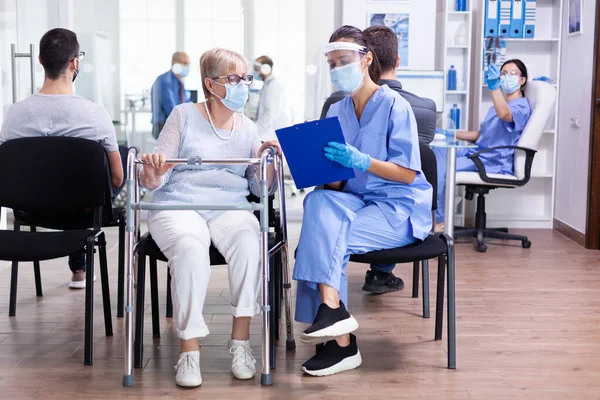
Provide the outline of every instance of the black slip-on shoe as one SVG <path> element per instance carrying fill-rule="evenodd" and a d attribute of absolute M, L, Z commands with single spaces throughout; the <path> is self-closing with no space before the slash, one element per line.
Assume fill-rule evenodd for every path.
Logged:
<path fill-rule="evenodd" d="M 326 376 L 353 369 L 359 367 L 362 362 L 362 358 L 357 346 L 356 336 L 350 333 L 350 344 L 346 347 L 342 347 L 334 340 L 327 342 L 317 353 L 317 354 L 303 364 L 301 370 L 307 374 L 314 376 Z"/>
<path fill-rule="evenodd" d="M 341 300 L 340 307 L 333 309 L 323 303 L 319 308 L 313 324 L 301 334 L 300 338 L 302 342 L 315 345 L 320 343 L 324 343 L 336 338 L 355 331 L 358 327 L 358 323 L 354 317 L 349 314 Z"/>

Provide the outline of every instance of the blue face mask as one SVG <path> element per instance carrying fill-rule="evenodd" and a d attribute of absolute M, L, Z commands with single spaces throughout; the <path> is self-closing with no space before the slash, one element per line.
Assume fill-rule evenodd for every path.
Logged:
<path fill-rule="evenodd" d="M 506 75 L 501 77 L 500 82 L 500 87 L 503 92 L 507 94 L 511 94 L 515 92 L 521 88 L 521 86 L 519 82 L 519 77 L 517 76 L 508 76 Z"/>
<path fill-rule="evenodd" d="M 217 97 L 218 97 L 225 106 L 232 111 L 237 112 L 243 109 L 248 99 L 249 95 L 249 90 L 248 86 L 241 82 L 237 85 L 226 84 L 224 85 L 216 82 L 214 82 L 218 84 L 226 87 L 226 94 L 225 98 L 221 98 L 221 97 L 213 93 Z"/>
<path fill-rule="evenodd" d="M 252 74 L 255 80 L 260 81 L 262 81 L 263 80 L 259 73 L 260 72 L 254 71 L 253 70 Z"/>
<path fill-rule="evenodd" d="M 189 66 L 187 65 L 182 65 L 182 68 L 180 74 L 179 72 L 180 77 L 184 78 L 189 75 Z"/>
<path fill-rule="evenodd" d="M 335 68 L 330 71 L 331 79 L 332 84 L 342 91 L 349 92 L 354 92 L 361 86 L 364 74 L 360 68 L 360 62 L 361 61 Z"/>

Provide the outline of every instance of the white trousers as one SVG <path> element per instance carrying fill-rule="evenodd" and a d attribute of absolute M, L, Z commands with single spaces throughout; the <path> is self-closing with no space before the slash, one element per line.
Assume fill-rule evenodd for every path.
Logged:
<path fill-rule="evenodd" d="M 211 241 L 228 262 L 229 281 L 233 317 L 250 317 L 260 313 L 260 308 L 257 301 L 261 281 L 260 258 L 260 231 L 258 219 L 249 211 L 226 211 L 211 219 L 207 219 L 195 211 L 158 211 L 150 214 L 148 220 L 148 228 L 158 246 L 168 259 L 171 276 L 171 287 L 175 325 L 180 339 L 190 339 L 207 336 L 209 331 L 203 317 L 203 309 L 211 270 L 209 256 L 209 249 Z"/>

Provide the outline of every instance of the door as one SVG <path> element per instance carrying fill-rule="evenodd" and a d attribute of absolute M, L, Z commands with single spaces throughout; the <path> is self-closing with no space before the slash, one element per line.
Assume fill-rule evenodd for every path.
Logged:
<path fill-rule="evenodd" d="M 590 143 L 590 165 L 588 189 L 588 202 L 586 230 L 586 247 L 592 249 L 600 249 L 600 6 L 596 6 L 596 22 L 595 39 L 594 62 L 595 67 L 592 96 L 592 121 L 591 125 L 592 129 Z"/>

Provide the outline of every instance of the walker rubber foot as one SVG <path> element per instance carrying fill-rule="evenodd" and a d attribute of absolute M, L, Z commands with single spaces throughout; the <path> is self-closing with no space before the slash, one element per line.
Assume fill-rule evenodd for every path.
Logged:
<path fill-rule="evenodd" d="M 296 349 L 295 339 L 291 340 L 286 340 L 286 350 L 288 351 L 292 351 Z"/>
<path fill-rule="evenodd" d="M 272 384 L 272 376 L 269 372 L 269 374 L 261 374 L 261 385 L 266 386 L 271 386 Z"/>
<path fill-rule="evenodd" d="M 123 386 L 126 387 L 132 387 L 134 384 L 134 375 L 124 375 L 123 378 Z"/>

